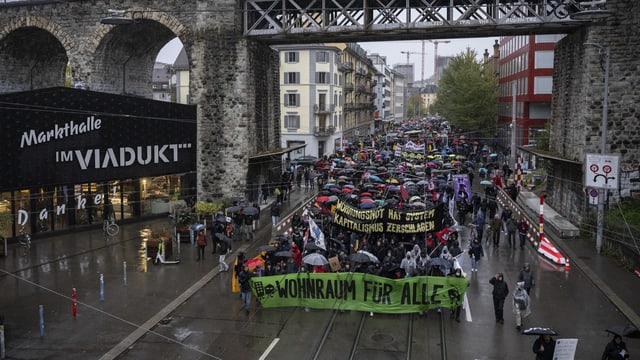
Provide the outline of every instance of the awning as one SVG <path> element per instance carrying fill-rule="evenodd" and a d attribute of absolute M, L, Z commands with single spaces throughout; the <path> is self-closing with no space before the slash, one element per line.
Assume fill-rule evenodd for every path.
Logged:
<path fill-rule="evenodd" d="M 278 150 L 276 150 L 264 153 L 256 154 L 249 157 L 249 161 L 259 160 L 261 159 L 270 158 L 274 158 L 293 151 L 306 147 L 306 144 L 299 144 L 301 145 L 297 145 L 290 147 Z"/>
<path fill-rule="evenodd" d="M 581 162 L 565 158 L 551 152 L 538 149 L 531 147 L 524 147 L 520 146 L 518 149 L 525 152 L 538 156 L 542 158 L 568 163 L 579 165 L 583 166 L 583 162 Z"/>

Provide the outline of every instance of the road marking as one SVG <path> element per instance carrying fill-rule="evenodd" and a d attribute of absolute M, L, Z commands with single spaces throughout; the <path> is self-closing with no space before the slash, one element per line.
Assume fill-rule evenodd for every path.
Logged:
<path fill-rule="evenodd" d="M 469 304 L 468 299 L 465 292 L 465 294 L 463 300 L 463 307 L 465 310 L 465 317 L 467 322 L 472 322 L 472 316 Z"/>
<path fill-rule="evenodd" d="M 273 349 L 279 341 L 279 338 L 274 338 L 274 339 L 259 359 L 260 360 L 265 360 L 269 354 Z"/>

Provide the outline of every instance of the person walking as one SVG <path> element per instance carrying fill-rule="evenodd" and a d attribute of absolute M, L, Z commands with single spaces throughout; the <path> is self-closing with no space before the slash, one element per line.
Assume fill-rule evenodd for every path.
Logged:
<path fill-rule="evenodd" d="M 280 203 L 276 200 L 271 206 L 270 210 L 271 214 L 273 230 L 274 228 L 274 231 L 279 221 L 280 211 Z"/>
<path fill-rule="evenodd" d="M 512 217 L 511 217 L 506 221 L 508 246 L 510 248 L 514 248 L 515 250 L 515 241 L 516 233 L 518 230 L 518 222 Z"/>
<path fill-rule="evenodd" d="M 531 294 L 530 293 L 531 288 L 535 285 L 535 281 L 534 274 L 530 267 L 529 263 L 525 263 L 519 274 L 518 278 L 518 282 L 523 282 L 523 287 L 527 293 L 527 294 Z"/>
<path fill-rule="evenodd" d="M 245 214 L 243 216 L 244 224 L 244 228 L 243 233 L 246 241 L 252 241 L 254 237 L 254 219 L 253 215 Z"/>
<path fill-rule="evenodd" d="M 526 238 L 528 232 L 529 226 L 525 218 L 523 217 L 522 216 L 518 225 L 518 229 L 520 241 L 520 245 L 519 243 L 520 248 L 523 248 L 525 244 Z"/>
<path fill-rule="evenodd" d="M 497 323 L 504 324 L 503 310 L 506 297 L 509 295 L 509 290 L 508 286 L 505 281 L 502 273 L 498 273 L 493 277 L 491 278 L 489 282 L 493 287 L 492 296 L 493 294 L 493 301 L 495 317 Z"/>
<path fill-rule="evenodd" d="M 523 319 L 531 313 L 530 308 L 530 299 L 528 294 L 523 287 L 524 282 L 516 282 L 516 288 L 513 294 L 513 310 L 515 317 L 516 328 L 519 332 L 523 324 Z"/>
<path fill-rule="evenodd" d="M 225 272 L 229 270 L 229 266 L 225 261 L 229 248 L 227 243 L 225 241 L 221 241 L 220 243 L 219 258 L 219 271 L 221 272 Z"/>
<path fill-rule="evenodd" d="M 238 280 L 240 287 L 241 297 L 245 311 L 248 313 L 250 311 L 251 301 L 251 289 L 250 280 L 253 274 L 249 269 L 249 267 L 246 263 L 242 265 L 242 270 L 238 274 Z"/>
<path fill-rule="evenodd" d="M 480 259 L 483 255 L 482 245 L 479 240 L 480 239 L 475 238 L 471 243 L 469 249 L 469 255 L 471 259 L 471 262 L 472 272 L 477 272 L 478 270 L 477 266 Z"/>
<path fill-rule="evenodd" d="M 204 253 L 206 245 L 206 239 L 205 234 L 203 230 L 200 230 L 197 235 L 196 241 L 197 247 L 197 259 L 195 260 L 199 261 L 200 259 L 204 260 Z"/>
<path fill-rule="evenodd" d="M 490 222 L 489 227 L 491 234 L 491 236 L 487 238 L 487 242 L 489 238 L 493 238 L 493 244 L 497 247 L 499 246 L 500 236 L 502 224 L 499 215 L 496 214 L 492 220 Z"/>
<path fill-rule="evenodd" d="M 549 334 L 539 335 L 539 338 L 535 340 L 531 350 L 536 354 L 536 360 L 553 360 L 553 356 L 555 349 L 555 341 Z"/>
<path fill-rule="evenodd" d="M 622 336 L 615 334 L 613 340 L 607 344 L 602 355 L 601 360 L 623 360 L 629 358 L 630 356 L 625 343 L 622 340 Z"/>

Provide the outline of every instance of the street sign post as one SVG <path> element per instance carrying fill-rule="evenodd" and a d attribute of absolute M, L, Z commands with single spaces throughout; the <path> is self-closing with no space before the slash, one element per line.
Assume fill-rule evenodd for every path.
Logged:
<path fill-rule="evenodd" d="M 586 154 L 585 168 L 585 177 L 584 182 L 585 186 L 590 187 L 604 189 L 618 189 L 619 169 L 619 155 Z"/>

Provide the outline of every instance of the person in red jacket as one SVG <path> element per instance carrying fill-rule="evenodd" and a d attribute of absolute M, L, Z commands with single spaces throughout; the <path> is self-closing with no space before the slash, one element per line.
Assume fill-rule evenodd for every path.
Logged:
<path fill-rule="evenodd" d="M 293 259 L 299 268 L 301 267 L 302 263 L 302 255 L 299 249 L 298 248 L 297 244 L 294 243 L 289 251 L 289 252 L 293 254 Z"/>

